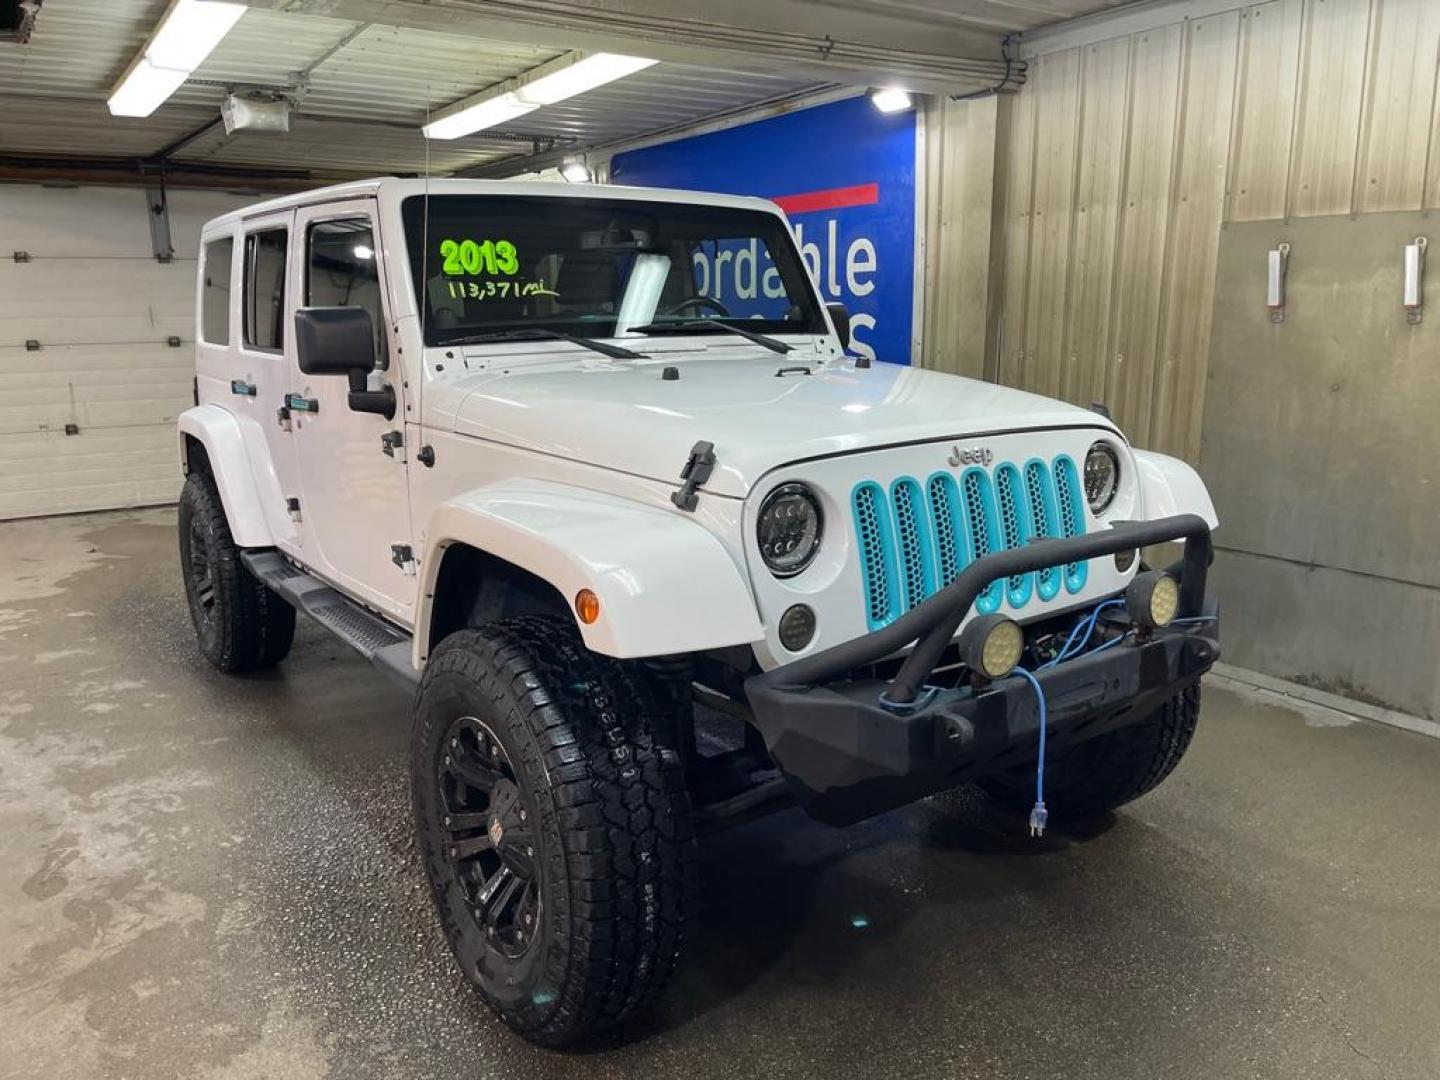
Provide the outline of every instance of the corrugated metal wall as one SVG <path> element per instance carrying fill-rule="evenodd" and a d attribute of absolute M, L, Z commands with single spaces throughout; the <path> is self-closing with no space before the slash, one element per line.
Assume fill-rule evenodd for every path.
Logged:
<path fill-rule="evenodd" d="M 1001 381 L 1085 404 L 1104 400 L 1136 443 L 1198 460 L 1219 233 L 1224 222 L 1440 207 L 1440 154 L 1436 86 L 1440 39 L 1440 3 L 1435 0 L 1274 0 L 1034 57 L 1022 92 L 1001 98 L 996 151 L 997 274 L 990 283 L 992 318 L 985 373 Z M 954 342 L 984 334 L 969 308 L 944 303 L 931 282 L 927 347 L 937 366 L 958 369 Z M 941 182 L 932 189 L 932 218 L 958 219 L 966 185 Z M 956 128 L 955 114 L 977 103 L 944 103 L 930 122 L 931 142 Z M 940 263 L 973 258 L 932 236 Z"/>

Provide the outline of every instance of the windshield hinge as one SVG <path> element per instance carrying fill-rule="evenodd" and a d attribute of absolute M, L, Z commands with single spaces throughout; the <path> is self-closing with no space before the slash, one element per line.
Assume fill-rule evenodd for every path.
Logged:
<path fill-rule="evenodd" d="M 392 561 L 407 576 L 415 576 L 417 569 L 417 563 L 414 557 L 413 550 L 410 545 L 391 545 Z"/>
<path fill-rule="evenodd" d="M 683 485 L 679 490 L 671 493 L 670 498 L 673 503 L 682 510 L 693 512 L 698 504 L 697 489 L 711 477 L 716 460 L 713 443 L 706 441 L 698 441 L 694 445 L 680 474 Z"/>
<path fill-rule="evenodd" d="M 381 434 L 382 452 L 386 455 L 401 463 L 405 462 L 404 436 L 401 430 L 393 430 Z"/>

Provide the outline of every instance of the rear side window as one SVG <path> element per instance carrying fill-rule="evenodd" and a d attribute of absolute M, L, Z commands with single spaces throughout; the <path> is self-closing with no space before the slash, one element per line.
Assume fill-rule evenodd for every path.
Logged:
<path fill-rule="evenodd" d="M 203 342 L 224 346 L 230 344 L 230 293 L 233 239 L 227 237 L 206 243 L 204 250 L 201 329 Z"/>
<path fill-rule="evenodd" d="M 282 228 L 258 232 L 247 236 L 245 246 L 244 339 L 246 346 L 269 351 L 282 351 L 284 346 L 285 273 L 287 245 L 287 231 Z"/>
<path fill-rule="evenodd" d="M 368 217 L 317 222 L 308 231 L 305 305 L 319 307 L 360 307 L 370 312 L 376 339 L 376 357 L 384 357 L 384 318 L 372 226 Z"/>

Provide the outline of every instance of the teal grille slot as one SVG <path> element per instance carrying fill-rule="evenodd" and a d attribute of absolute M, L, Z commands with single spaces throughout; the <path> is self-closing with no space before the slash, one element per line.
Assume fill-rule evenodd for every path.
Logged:
<path fill-rule="evenodd" d="M 966 565 L 1001 548 L 993 486 L 988 473 L 977 467 L 971 467 L 962 474 L 960 484 L 965 518 L 968 547 Z M 1003 584 L 999 580 L 989 584 L 977 599 L 975 606 L 980 613 L 987 614 L 999 609 L 1002 598 Z"/>
<path fill-rule="evenodd" d="M 872 630 L 888 624 L 898 615 L 899 587 L 895 562 L 895 548 L 889 508 L 884 490 L 874 481 L 864 481 L 856 486 L 852 493 L 852 506 L 865 593 L 867 623 Z"/>
<path fill-rule="evenodd" d="M 962 547 L 965 527 L 960 508 L 960 496 L 954 477 L 946 471 L 932 474 L 927 483 L 931 517 L 934 531 L 936 563 L 936 591 L 951 584 L 967 562 L 968 552 Z"/>
<path fill-rule="evenodd" d="M 925 497 L 918 480 L 903 476 L 891 485 L 891 499 L 894 515 L 901 589 L 903 593 L 902 611 L 914 607 L 935 591 L 934 556 Z"/>
<path fill-rule="evenodd" d="M 1019 470 L 1011 463 L 1006 462 L 996 467 L 994 480 L 1002 545 L 1007 550 L 1024 546 L 1033 536 L 1028 504 Z M 1034 574 L 1027 573 L 1009 576 L 1005 583 L 1006 598 L 1012 608 L 1021 608 L 1030 600 L 1034 583 Z"/>
<path fill-rule="evenodd" d="M 1060 535 L 1067 538 L 1085 534 L 1085 514 L 1078 469 L 1073 459 L 1065 455 L 1056 458 L 1053 464 L 1056 504 Z M 1065 564 L 1063 568 L 1065 587 L 1071 593 L 1078 593 L 1084 588 L 1088 574 L 1088 562 L 1082 561 Z"/>
<path fill-rule="evenodd" d="M 1032 459 L 1026 463 L 1024 470 L 1026 497 L 1032 524 L 1033 536 L 1037 538 L 1056 538 L 1060 536 L 1055 496 L 1049 467 L 1040 459 Z M 1059 566 L 1044 568 L 1036 573 L 1036 593 L 1042 601 L 1052 600 L 1060 591 L 1062 586 L 1062 570 Z"/>

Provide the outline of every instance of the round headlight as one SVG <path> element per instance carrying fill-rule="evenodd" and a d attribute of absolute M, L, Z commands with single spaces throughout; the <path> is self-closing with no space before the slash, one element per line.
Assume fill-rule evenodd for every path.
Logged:
<path fill-rule="evenodd" d="M 1089 507 L 1092 513 L 1098 514 L 1106 509 L 1113 501 L 1118 490 L 1120 469 L 1118 456 L 1110 443 L 1096 442 L 1088 451 L 1084 466 L 1084 486 Z"/>
<path fill-rule="evenodd" d="M 806 485 L 799 483 L 788 483 L 775 488 L 766 498 L 761 508 L 757 524 L 757 541 L 761 555 L 767 567 L 775 576 L 783 578 L 797 575 L 809 565 L 819 548 L 823 526 L 823 517 L 818 499 Z"/>

